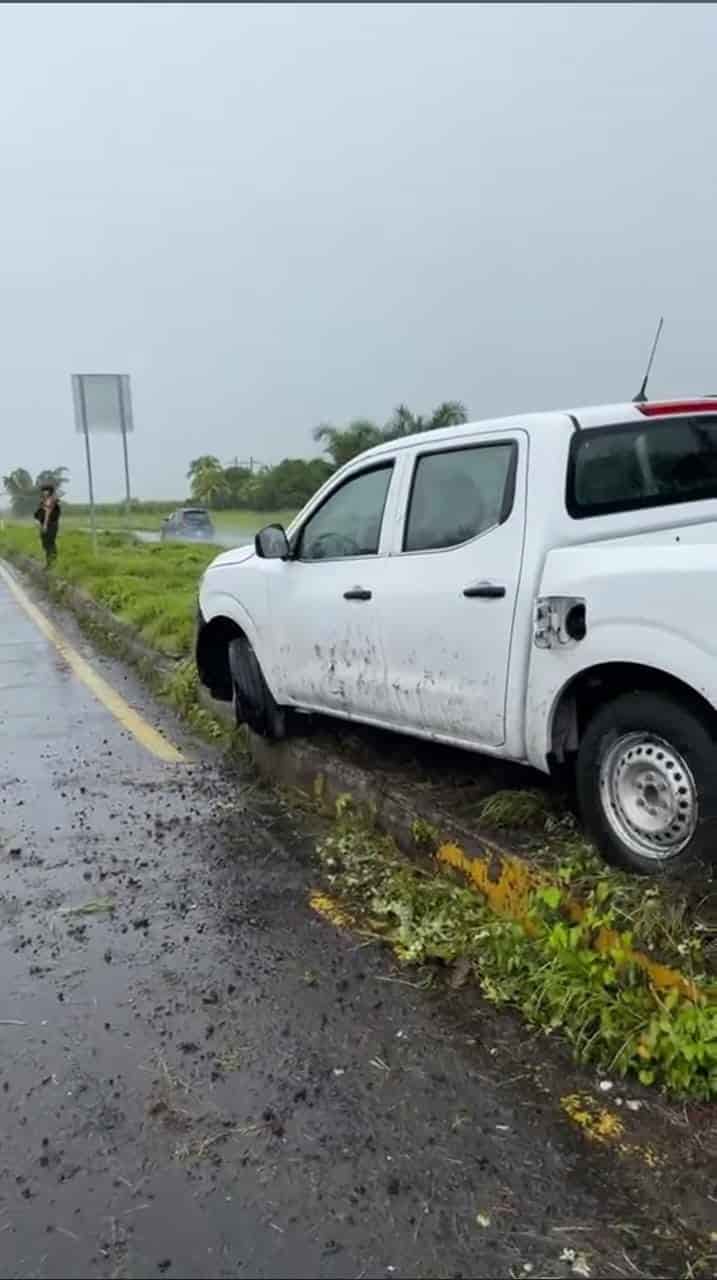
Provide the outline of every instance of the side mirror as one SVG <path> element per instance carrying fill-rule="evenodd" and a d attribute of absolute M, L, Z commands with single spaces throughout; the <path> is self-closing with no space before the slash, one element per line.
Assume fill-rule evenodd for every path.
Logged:
<path fill-rule="evenodd" d="M 290 547 L 283 527 L 279 524 L 271 524 L 266 526 L 256 534 L 254 542 L 256 555 L 260 558 L 273 559 L 288 559 L 290 554 Z"/>

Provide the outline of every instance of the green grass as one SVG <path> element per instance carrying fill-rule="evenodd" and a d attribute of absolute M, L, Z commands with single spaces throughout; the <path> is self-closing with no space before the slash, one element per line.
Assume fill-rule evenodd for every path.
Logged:
<path fill-rule="evenodd" d="M 118 618 L 135 626 L 146 642 L 167 654 L 181 657 L 190 655 L 193 638 L 198 584 L 201 574 L 216 554 L 216 548 L 172 544 L 142 545 L 124 539 L 117 533 L 100 535 L 97 555 L 93 554 L 89 535 L 66 529 L 59 534 L 57 576 L 85 590 L 96 601 L 110 609 Z M 43 560 L 39 539 L 36 530 L 17 525 L 10 525 L 0 532 L 0 554 L 16 551 Z"/>
<path fill-rule="evenodd" d="M 532 789 L 502 790 L 494 792 L 483 804 L 480 815 L 481 819 L 496 829 L 503 830 L 515 827 L 543 828 L 550 811 L 547 797 L 544 791 Z"/>
<path fill-rule="evenodd" d="M 211 517 L 218 530 L 239 530 L 252 533 L 271 523 L 279 523 L 287 527 L 294 518 L 297 513 L 293 510 L 261 511 L 239 510 L 228 510 L 211 512 Z"/>
<path fill-rule="evenodd" d="M 240 534 L 252 534 L 268 523 L 281 523 L 287 526 L 296 513 L 290 510 L 268 511 L 256 511 L 243 509 L 210 512 L 213 523 L 218 532 L 236 532 Z M 164 516 L 186 504 L 178 503 L 173 506 L 158 505 L 153 511 L 132 511 L 128 519 L 124 514 L 116 511 L 105 512 L 100 509 L 97 513 L 97 528 L 109 531 L 137 530 L 148 532 L 159 532 Z M 65 505 L 61 527 L 66 530 L 86 531 L 89 527 L 89 514 L 86 510 L 77 512 Z"/>
<path fill-rule="evenodd" d="M 96 520 L 98 529 L 109 531 L 139 530 L 148 531 L 158 531 L 161 525 L 163 517 L 159 514 L 149 514 L 132 512 L 129 518 L 115 513 L 98 514 Z M 84 531 L 90 528 L 90 519 L 88 514 L 81 514 L 70 512 L 64 509 L 62 519 L 62 528 L 66 530 Z"/>

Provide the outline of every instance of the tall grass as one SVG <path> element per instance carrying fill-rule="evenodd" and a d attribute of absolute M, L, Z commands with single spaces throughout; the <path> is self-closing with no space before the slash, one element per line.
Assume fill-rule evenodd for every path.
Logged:
<path fill-rule="evenodd" d="M 59 535 L 57 575 L 83 589 L 94 599 L 108 608 L 119 618 L 135 626 L 148 643 L 168 654 L 182 656 L 190 655 L 193 640 L 198 582 L 203 571 L 217 553 L 215 548 L 177 544 L 161 545 L 137 544 L 117 534 L 100 535 L 95 556 L 88 534 L 66 530 Z M 9 524 L 0 534 L 0 554 L 15 551 L 40 559 L 42 554 L 37 531 Z"/>

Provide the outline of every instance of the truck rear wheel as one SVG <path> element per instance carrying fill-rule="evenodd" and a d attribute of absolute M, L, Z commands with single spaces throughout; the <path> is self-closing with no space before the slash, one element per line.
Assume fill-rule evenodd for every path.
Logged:
<path fill-rule="evenodd" d="M 715 857 L 717 833 L 717 787 L 715 780 L 717 753 L 713 736 L 702 718 L 670 696 L 651 692 L 626 692 L 600 708 L 587 726 L 579 748 L 577 764 L 577 785 L 579 805 L 585 826 L 607 860 L 630 871 L 652 875 L 683 870 L 689 862 L 700 859 L 707 861 Z"/>

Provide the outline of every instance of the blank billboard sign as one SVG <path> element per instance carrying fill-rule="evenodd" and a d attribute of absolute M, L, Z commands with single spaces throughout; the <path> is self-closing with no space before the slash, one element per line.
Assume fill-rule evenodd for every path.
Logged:
<path fill-rule="evenodd" d="M 94 550 L 96 546 L 95 504 L 90 439 L 92 433 L 120 434 L 122 438 L 126 499 L 126 511 L 129 516 L 131 504 L 130 477 L 127 436 L 133 429 L 129 374 L 71 374 L 76 431 L 84 435 L 90 506 L 90 523 Z"/>
<path fill-rule="evenodd" d="M 129 374 L 72 374 L 72 382 L 76 430 L 82 434 L 98 432 L 124 434 L 133 430 Z"/>

